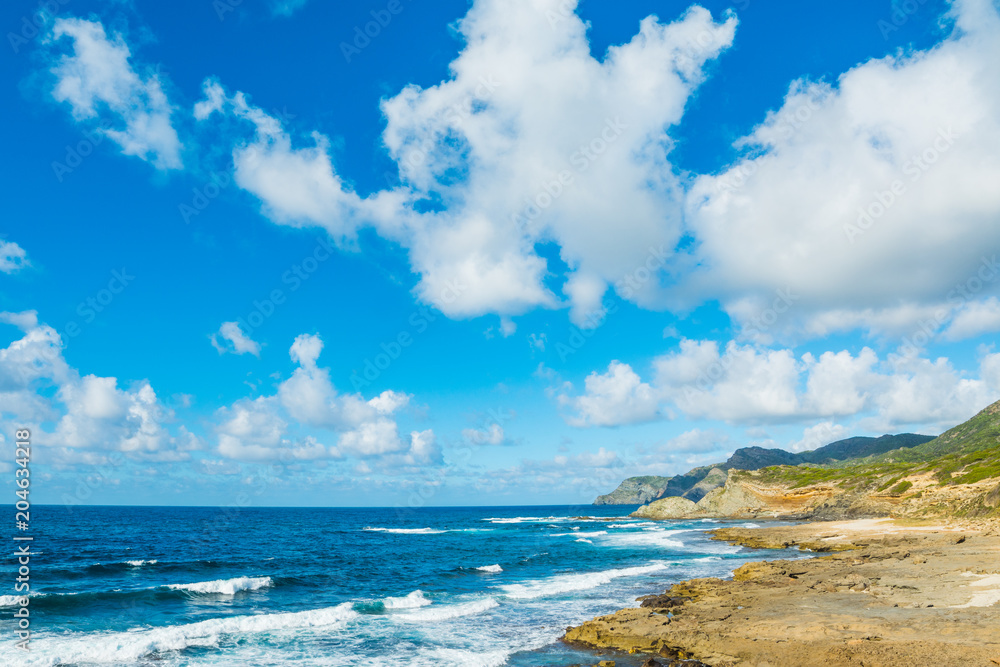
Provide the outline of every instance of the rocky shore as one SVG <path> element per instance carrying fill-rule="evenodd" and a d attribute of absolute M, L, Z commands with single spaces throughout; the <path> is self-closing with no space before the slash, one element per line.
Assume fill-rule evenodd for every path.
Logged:
<path fill-rule="evenodd" d="M 564 641 L 594 648 L 612 649 L 635 654 L 634 665 L 619 660 L 617 667 L 664 664 L 709 665 L 713 667 L 804 667 L 944 665 L 996 667 L 1000 662 L 1000 530 L 995 523 L 952 523 L 870 519 L 756 528 L 725 528 L 713 531 L 713 538 L 752 548 L 797 548 L 821 554 L 807 559 L 750 562 L 736 570 L 732 579 L 696 579 L 676 584 L 662 594 L 639 598 L 639 606 L 603 616 L 567 630 Z"/>

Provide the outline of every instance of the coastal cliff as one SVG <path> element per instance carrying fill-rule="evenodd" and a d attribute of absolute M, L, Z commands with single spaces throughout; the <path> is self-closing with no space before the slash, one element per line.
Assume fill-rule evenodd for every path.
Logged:
<path fill-rule="evenodd" d="M 678 583 L 663 592 L 637 599 L 639 605 L 566 629 L 565 642 L 601 649 L 612 649 L 719 667 L 832 667 L 922 665 L 1000 665 L 1000 574 L 1000 402 L 996 402 L 962 424 L 929 441 L 842 461 L 771 466 L 756 470 L 729 470 L 723 483 L 696 502 L 684 497 L 663 497 L 638 509 L 632 516 L 650 519 L 747 518 L 812 519 L 812 523 L 766 527 L 727 527 L 710 531 L 714 538 L 747 548 L 796 548 L 825 555 L 804 559 L 750 562 L 734 570 L 732 579 L 695 579 Z"/>
<path fill-rule="evenodd" d="M 667 497 L 684 497 L 696 503 L 711 491 L 723 485 L 726 480 L 726 473 L 731 470 L 756 470 L 777 465 L 826 464 L 856 458 L 876 455 L 902 448 L 914 447 L 933 440 L 933 436 L 910 434 L 900 434 L 877 437 L 855 437 L 834 442 L 812 451 L 794 453 L 779 449 L 770 449 L 754 446 L 737 449 L 726 462 L 695 468 L 684 474 L 671 477 L 649 476 L 632 477 L 623 481 L 615 491 L 600 496 L 594 501 L 594 505 L 617 504 L 641 504 Z"/>
<path fill-rule="evenodd" d="M 822 465 L 773 466 L 757 470 L 730 470 L 723 484 L 709 492 L 696 503 L 665 497 L 639 508 L 632 516 L 655 519 L 712 518 L 797 518 L 830 519 L 876 517 L 919 518 L 946 517 L 972 518 L 1000 516 L 1000 401 L 988 407 L 968 421 L 923 444 L 888 451 L 880 454 Z"/>
<path fill-rule="evenodd" d="M 639 476 L 625 479 L 612 493 L 601 495 L 594 501 L 593 505 L 627 505 L 644 504 L 661 497 L 672 478 L 656 476 Z"/>

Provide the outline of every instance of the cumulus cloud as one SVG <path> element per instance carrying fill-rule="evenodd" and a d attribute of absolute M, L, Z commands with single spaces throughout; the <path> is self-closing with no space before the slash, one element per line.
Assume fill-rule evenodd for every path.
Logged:
<path fill-rule="evenodd" d="M 120 145 L 124 154 L 136 156 L 151 163 L 159 169 L 178 169 L 182 167 L 180 140 L 171 122 L 172 109 L 157 73 L 139 74 L 130 62 L 131 52 L 121 35 L 109 36 L 100 22 L 73 18 L 60 18 L 55 21 L 52 32 L 54 48 L 61 49 L 65 40 L 70 40 L 72 52 L 60 55 L 51 70 L 56 80 L 52 96 L 57 101 L 69 104 L 75 120 L 92 122 L 106 118 L 115 119 L 111 126 L 97 129 Z"/>
<path fill-rule="evenodd" d="M 368 400 L 358 393 L 339 393 L 330 379 L 329 369 L 317 365 L 324 345 L 319 335 L 302 334 L 295 339 L 289 350 L 290 358 L 299 365 L 290 377 L 280 383 L 274 395 L 242 399 L 217 411 L 218 454 L 238 460 L 274 460 L 286 456 L 300 459 L 398 456 L 401 462 L 433 462 L 440 458 L 433 431 L 412 432 L 408 441 L 401 437 L 394 415 L 407 406 L 411 398 L 408 394 L 387 390 Z M 320 440 L 336 443 L 325 446 Z"/>
<path fill-rule="evenodd" d="M 995 296 L 987 299 L 970 303 L 958 312 L 941 336 L 944 340 L 957 341 L 975 337 L 987 333 L 1000 332 L 1000 302 Z"/>
<path fill-rule="evenodd" d="M 210 337 L 211 343 L 220 354 L 229 353 L 240 355 L 248 353 L 259 358 L 261 345 L 244 334 L 237 321 L 224 322 L 217 333 L 213 333 Z"/>
<path fill-rule="evenodd" d="M 738 323 L 755 331 L 801 330 L 817 335 L 856 328 L 897 333 L 964 298 L 960 288 L 981 270 L 984 249 L 995 248 L 994 233 L 1000 210 L 1000 190 L 987 184 L 1000 180 L 1000 164 L 994 159 L 1000 148 L 1000 18 L 991 0 L 955 0 L 948 17 L 954 24 L 953 34 L 926 51 L 906 52 L 858 64 L 831 83 L 801 80 L 792 84 L 782 106 L 736 144 L 749 154 L 721 173 L 698 178 L 687 199 L 688 218 L 697 241 L 693 256 L 700 268 L 690 275 L 679 298 L 718 298 Z M 788 313 L 767 313 L 780 290 L 790 290 L 798 297 Z M 985 257 L 993 263 L 991 285 L 998 279 L 995 258 Z M 968 324 L 964 323 L 954 329 L 957 336 Z"/>
<path fill-rule="evenodd" d="M 399 171 L 401 186 L 363 198 L 348 188 L 332 164 L 326 138 L 316 133 L 298 147 L 277 120 L 248 104 L 242 93 L 221 97 L 217 83 L 206 82 L 206 97 L 195 112 L 205 119 L 218 109 L 253 122 L 255 138 L 233 150 L 238 183 L 261 200 L 268 215 L 281 224 L 323 226 L 337 239 L 350 239 L 361 225 L 371 225 L 383 236 L 408 248 L 412 269 L 421 276 L 415 293 L 453 318 L 492 313 L 510 316 L 538 307 L 555 307 L 568 298 L 574 319 L 581 320 L 609 286 L 646 261 L 650 248 L 673 248 L 681 235 L 681 187 L 667 158 L 670 148 L 669 129 L 680 121 L 688 99 L 704 77 L 703 66 L 732 43 L 736 18 L 715 22 L 707 10 L 695 6 L 672 24 L 648 16 L 630 42 L 611 47 L 601 60 L 591 55 L 584 22 L 572 12 L 575 3 L 479 0 L 457 26 L 467 45 L 451 64 L 452 77 L 428 88 L 411 85 L 381 104 L 387 125 L 382 138 Z M 561 297 L 546 287 L 547 263 L 534 246 L 555 241 L 570 269 Z M 649 281 L 628 298 L 647 303 L 659 290 L 658 281 Z M 426 208 L 429 201 L 443 202 L 445 207 Z"/>
<path fill-rule="evenodd" d="M 0 239 L 0 272 L 11 274 L 16 272 L 29 265 L 26 251 L 16 243 Z"/>
<path fill-rule="evenodd" d="M 829 421 L 824 421 L 805 428 L 801 439 L 793 442 L 788 445 L 787 449 L 794 452 L 810 451 L 850 436 L 851 432 L 846 426 Z"/>
<path fill-rule="evenodd" d="M 734 43 L 737 21 L 694 5 L 671 23 L 647 16 L 631 39 L 595 57 L 573 0 L 476 0 L 456 27 L 465 42 L 446 79 L 426 87 L 411 84 L 382 101 L 383 144 L 398 170 L 399 185 L 363 195 L 335 167 L 328 136 L 300 133 L 210 77 L 191 113 L 204 124 L 223 115 L 245 121 L 241 136 L 232 140 L 233 123 L 219 122 L 224 141 L 231 141 L 236 183 L 259 199 L 264 214 L 280 225 L 321 227 L 343 246 L 351 247 L 364 226 L 405 248 L 417 276 L 416 296 L 455 319 L 498 313 L 505 336 L 515 331 L 511 317 L 533 309 L 566 306 L 579 327 L 599 322 L 608 289 L 643 307 L 681 311 L 717 299 L 750 341 L 766 344 L 785 336 L 818 336 L 857 328 L 903 336 L 931 316 L 942 326 L 967 301 L 991 295 L 966 293 L 985 262 L 993 276 L 973 290 L 995 291 L 1000 267 L 992 256 L 983 257 L 1000 211 L 1000 195 L 992 185 L 1000 176 L 1000 96 L 994 84 L 1000 73 L 1000 18 L 991 0 L 955 0 L 945 18 L 955 29 L 937 45 L 860 63 L 832 81 L 795 80 L 781 105 L 736 144 L 745 155 L 718 173 L 682 180 L 671 160 L 672 134 L 711 62 Z M 77 119 L 95 118 L 107 107 L 120 122 L 109 134 L 129 152 L 166 168 L 180 166 L 180 146 L 158 77 L 136 73 L 125 41 L 91 20 L 59 19 L 53 32 L 56 46 L 70 38 L 74 50 L 57 61 L 55 98 L 70 104 Z M 950 340 L 993 322 L 969 307 L 944 337 Z M 537 250 L 542 244 L 558 248 L 560 262 L 550 262 Z M 292 11 L 300 2 L 275 4 Z"/>
<path fill-rule="evenodd" d="M 132 458 L 146 460 L 181 460 L 190 458 L 190 451 L 201 448 L 201 441 L 182 427 L 173 428 L 174 415 L 164 406 L 147 380 L 138 381 L 127 387 L 120 387 L 117 378 L 81 374 L 67 364 L 62 354 L 63 341 L 52 327 L 38 322 L 35 311 L 0 314 L 0 321 L 17 325 L 23 330 L 23 336 L 0 350 L 0 422 L 32 425 L 35 441 L 45 445 L 43 456 L 60 465 L 76 461 L 102 462 L 107 451 L 127 452 Z M 56 425 L 50 432 L 41 427 L 50 421 Z"/>
<path fill-rule="evenodd" d="M 468 442 L 475 445 L 501 445 L 505 443 L 506 437 L 503 427 L 498 423 L 494 422 L 479 429 L 463 429 L 462 434 L 464 439 Z"/>
<path fill-rule="evenodd" d="M 604 374 L 592 373 L 585 379 L 585 394 L 572 398 L 564 397 L 563 402 L 578 413 L 567 420 L 569 424 L 580 427 L 593 426 L 613 426 L 651 421 L 658 418 L 659 406 L 659 397 L 650 385 L 641 381 L 639 377 L 630 366 L 613 360 Z"/>
<path fill-rule="evenodd" d="M 912 352 L 891 354 L 882 359 L 868 347 L 854 354 L 848 351 L 822 353 L 818 358 L 809 352 L 797 357 L 791 349 L 771 349 L 729 342 L 723 350 L 712 340 L 695 341 L 684 339 L 676 350 L 654 360 L 652 379 L 646 383 L 629 365 L 613 361 L 605 374 L 593 373 L 586 378 L 584 392 L 576 396 L 568 383 L 556 392 L 558 402 L 573 409 L 566 422 L 576 426 L 609 426 L 646 421 L 670 415 L 676 409 L 689 418 L 721 420 L 731 424 L 794 423 L 816 419 L 856 418 L 864 429 L 886 431 L 902 425 L 948 426 L 963 421 L 1000 396 L 997 355 L 987 354 L 981 359 L 979 378 L 969 377 L 956 369 L 947 358 L 929 359 Z M 805 447 L 808 433 L 799 445 Z"/>

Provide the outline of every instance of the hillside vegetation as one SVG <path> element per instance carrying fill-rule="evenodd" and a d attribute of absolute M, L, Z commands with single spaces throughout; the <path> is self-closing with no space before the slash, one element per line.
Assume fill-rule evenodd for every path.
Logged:
<path fill-rule="evenodd" d="M 974 518 L 1000 517 L 1000 401 L 987 407 L 971 419 L 926 442 L 839 461 L 770 466 L 753 471 L 731 469 L 724 485 L 708 494 L 694 506 L 686 506 L 677 502 L 659 505 L 655 502 L 640 509 L 638 515 L 654 518 L 676 518 L 682 516 L 794 516 L 825 518 L 876 516 L 920 517 L 949 516 Z"/>
<path fill-rule="evenodd" d="M 617 504 L 642 504 L 662 498 L 678 496 L 697 502 L 714 489 L 724 485 L 729 470 L 754 470 L 777 465 L 822 464 L 855 457 L 863 457 L 920 445 L 934 439 L 932 435 L 900 434 L 877 437 L 855 437 L 835 442 L 811 451 L 795 453 L 779 449 L 769 449 L 755 446 L 737 449 L 726 462 L 695 468 L 685 474 L 672 477 L 646 476 L 632 477 L 623 481 L 615 491 L 600 496 L 594 501 L 594 505 Z"/>

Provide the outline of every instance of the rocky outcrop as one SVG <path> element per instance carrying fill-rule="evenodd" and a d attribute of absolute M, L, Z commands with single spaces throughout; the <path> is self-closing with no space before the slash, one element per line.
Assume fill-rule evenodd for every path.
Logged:
<path fill-rule="evenodd" d="M 717 467 L 713 467 L 709 471 L 701 480 L 682 495 L 682 497 L 697 503 L 709 493 L 719 487 L 725 484 L 728 475 L 727 471 Z"/>
<path fill-rule="evenodd" d="M 648 476 L 626 478 L 612 493 L 599 496 L 592 504 L 599 505 L 629 505 L 644 504 L 660 497 L 670 481 L 670 477 Z"/>
<path fill-rule="evenodd" d="M 616 612 L 567 629 L 564 642 L 656 656 L 663 665 L 677 659 L 695 659 L 716 667 L 898 667 L 902 665 L 989 665 L 1000 662 L 1000 645 L 996 638 L 996 601 L 1000 596 L 1000 578 L 995 574 L 1000 538 L 990 530 L 960 529 L 926 523 L 899 525 L 881 521 L 865 521 L 809 524 L 752 530 L 765 545 L 819 545 L 829 552 L 817 558 L 750 563 L 736 569 L 732 580 L 694 579 L 676 584 L 663 594 L 641 598 L 641 606 Z"/>
<path fill-rule="evenodd" d="M 657 500 L 641 507 L 629 516 L 659 520 L 681 519 L 688 517 L 695 513 L 697 509 L 696 503 L 683 497 L 670 497 Z"/>
<path fill-rule="evenodd" d="M 905 492 L 893 492 L 894 487 L 880 490 L 881 480 L 877 478 L 863 486 L 849 484 L 839 480 L 797 486 L 794 482 L 769 480 L 772 473 L 757 471 L 730 471 L 724 485 L 711 491 L 696 503 L 681 497 L 663 498 L 637 509 L 631 516 L 657 520 L 717 518 L 750 519 L 760 518 L 779 519 L 817 519 L 828 520 L 885 517 L 922 519 L 944 517 L 976 518 L 993 516 L 1000 512 L 1000 489 L 995 478 L 959 485 L 942 485 L 932 473 L 915 474 L 905 478 Z"/>
<path fill-rule="evenodd" d="M 911 434 L 898 434 L 878 437 L 855 437 L 835 442 L 811 451 L 794 453 L 779 449 L 768 449 L 754 446 L 737 449 L 725 463 L 696 468 L 683 475 L 671 477 L 635 477 L 625 480 L 614 492 L 599 497 L 593 504 L 641 504 L 664 497 L 681 496 L 698 502 L 710 491 L 725 483 L 725 473 L 730 470 L 746 470 L 750 471 L 772 466 L 784 465 L 819 464 L 881 454 L 902 448 L 911 448 L 935 439 L 931 436 Z"/>

